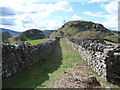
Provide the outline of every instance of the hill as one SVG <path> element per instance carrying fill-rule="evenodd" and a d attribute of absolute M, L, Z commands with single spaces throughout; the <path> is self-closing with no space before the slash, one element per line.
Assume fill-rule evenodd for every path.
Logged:
<path fill-rule="evenodd" d="M 49 36 L 51 33 L 55 31 L 56 30 L 43 30 L 43 32 L 45 36 Z"/>
<path fill-rule="evenodd" d="M 59 35 L 62 36 L 68 36 L 78 38 L 84 39 L 85 38 L 89 38 L 102 39 L 106 39 L 116 42 L 118 42 L 118 35 L 106 28 L 101 24 L 92 22 L 90 21 L 68 21 L 70 22 L 66 22 L 62 27 L 58 29 L 58 31 L 52 33 L 51 36 L 52 37 Z M 119 39 L 120 41 L 120 36 Z"/>
<path fill-rule="evenodd" d="M 45 36 L 43 32 L 37 29 L 30 29 L 26 31 L 21 33 L 18 37 L 19 40 L 22 39 L 30 40 L 41 39 L 45 38 Z"/>
<path fill-rule="evenodd" d="M 114 31 L 112 32 L 116 33 L 120 35 L 120 31 Z"/>
<path fill-rule="evenodd" d="M 0 33 L 3 32 L 9 32 L 12 36 L 16 36 L 20 34 L 21 32 L 14 31 L 9 29 L 1 28 L 0 29 Z"/>
<path fill-rule="evenodd" d="M 23 32 L 17 36 L 14 36 L 10 38 L 9 39 L 10 42 L 19 41 L 19 40 L 22 41 L 30 40 L 43 39 L 45 38 L 45 36 L 43 32 L 37 29 L 30 29 L 28 30 L 27 30 Z"/>

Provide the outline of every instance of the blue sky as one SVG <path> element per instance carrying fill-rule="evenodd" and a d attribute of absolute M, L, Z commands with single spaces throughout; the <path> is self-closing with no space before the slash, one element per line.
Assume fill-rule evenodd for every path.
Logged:
<path fill-rule="evenodd" d="M 59 28 L 63 25 L 64 21 L 79 20 L 93 21 L 94 22 L 103 24 L 105 27 L 110 29 L 117 30 L 118 26 L 118 1 L 120 0 L 68 0 L 45 0 L 22 0 L 0 0 L 0 12 L 1 10 L 0 18 L 1 24 L 0 22 L 0 27 L 10 29 L 17 31 L 24 31 L 32 28 L 36 28 L 42 30 L 54 30 Z"/>

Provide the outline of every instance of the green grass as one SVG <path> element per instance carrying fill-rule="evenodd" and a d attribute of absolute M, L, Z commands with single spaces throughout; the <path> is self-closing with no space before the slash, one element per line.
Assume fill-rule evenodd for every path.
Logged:
<path fill-rule="evenodd" d="M 118 42 L 118 39 L 120 39 L 120 35 L 117 34 L 113 35 L 109 36 L 109 35 L 103 38 L 109 40 L 116 42 Z"/>
<path fill-rule="evenodd" d="M 58 70 L 57 70 L 54 72 L 50 74 L 49 75 L 49 80 L 48 80 L 43 83 L 42 84 L 42 85 L 36 87 L 39 88 L 43 88 L 44 86 L 50 88 L 51 88 L 51 85 L 60 77 L 61 77 L 68 68 L 72 68 L 74 65 L 74 64 L 78 63 L 76 64 L 79 65 L 80 68 L 79 69 L 82 73 L 84 75 L 91 75 L 97 77 L 101 84 L 103 88 L 108 86 L 111 87 L 118 87 L 114 85 L 110 83 L 109 83 L 102 78 L 95 72 L 93 71 L 91 67 L 87 64 L 87 62 L 82 59 L 84 58 L 82 58 L 77 50 L 73 50 L 73 48 L 65 41 L 67 40 L 62 39 L 60 42 L 60 44 L 62 48 L 62 63 Z M 82 67 L 85 66 L 85 68 Z"/>
<path fill-rule="evenodd" d="M 32 40 L 28 40 L 24 42 L 26 43 L 27 42 L 31 44 L 36 44 L 40 42 L 42 42 L 48 40 L 48 38 L 44 38 L 46 39 L 42 39 Z M 10 42 L 10 44 L 15 44 L 17 42 Z"/>
<path fill-rule="evenodd" d="M 40 63 L 37 64 L 27 70 L 26 70 L 21 73 L 21 72 L 16 74 L 16 75 L 13 76 L 8 78 L 9 79 L 3 80 L 3 88 L 36 88 L 38 86 L 43 85 L 41 84 L 47 80 L 49 80 L 49 75 L 59 68 L 59 67 L 61 63 L 62 58 L 61 57 L 61 48 L 59 44 L 59 42 L 57 42 L 55 46 L 56 49 L 54 50 L 53 54 L 51 54 L 48 58 L 48 60 L 43 60 L 44 62 L 42 64 Z"/>
<path fill-rule="evenodd" d="M 104 87 L 108 87 L 106 86 L 113 87 L 118 87 L 113 85 L 109 83 L 108 83 L 103 79 L 99 76 L 98 75 L 97 73 L 93 71 L 89 65 L 87 65 L 87 62 L 82 59 L 84 58 L 82 58 L 77 50 L 73 50 L 71 46 L 72 45 L 69 45 L 65 39 L 61 39 L 60 42 L 57 42 L 56 45 L 54 52 L 50 55 L 48 59 L 46 60 L 41 64 L 39 63 L 35 65 L 28 70 L 23 71 L 25 72 L 19 73 L 5 80 L 3 80 L 3 87 L 6 88 L 42 88 L 46 87 L 51 88 L 53 83 L 56 82 L 57 79 L 63 75 L 65 71 L 69 68 L 71 68 L 77 63 L 78 67 L 79 66 L 78 70 L 79 70 L 85 75 L 91 75 L 97 77 L 97 78 L 100 82 L 103 88 Z M 83 67 L 84 65 L 84 69 Z"/>
<path fill-rule="evenodd" d="M 65 72 L 68 68 L 72 68 L 72 67 L 74 63 L 78 63 L 79 62 L 81 64 L 85 63 L 83 64 L 87 65 L 88 64 L 84 61 L 83 60 L 77 51 L 74 51 L 70 45 L 64 40 L 63 40 L 59 42 L 61 43 L 60 44 L 62 48 L 62 63 L 59 68 L 58 70 L 57 70 L 53 73 L 49 74 L 49 80 L 46 81 L 41 85 L 36 88 L 43 88 L 41 87 L 46 86 L 50 88 L 53 83 L 54 83 L 56 79 L 64 74 L 64 70 Z"/>
<path fill-rule="evenodd" d="M 49 38 L 44 38 L 46 39 L 42 39 L 32 40 L 25 41 L 25 44 L 27 42 L 31 44 L 36 44 L 40 42 L 47 41 L 48 39 Z"/>

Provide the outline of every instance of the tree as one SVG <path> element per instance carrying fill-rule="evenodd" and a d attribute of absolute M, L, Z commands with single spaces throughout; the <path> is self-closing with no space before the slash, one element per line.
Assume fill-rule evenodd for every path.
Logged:
<path fill-rule="evenodd" d="M 18 39 L 21 41 L 26 41 L 27 39 L 23 36 Z"/>

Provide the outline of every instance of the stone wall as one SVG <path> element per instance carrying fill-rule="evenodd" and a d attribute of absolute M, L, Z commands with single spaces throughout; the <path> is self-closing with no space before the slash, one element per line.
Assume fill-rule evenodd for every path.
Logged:
<path fill-rule="evenodd" d="M 93 70 L 97 72 L 100 76 L 106 79 L 107 81 L 118 84 L 120 85 L 120 46 L 113 46 L 109 44 L 109 45 L 105 43 L 104 42 L 103 40 L 91 39 L 85 39 L 83 40 L 71 38 L 66 40 L 71 44 L 73 48 L 78 50 L 83 58 L 88 62 L 88 64 L 92 66 Z"/>
<path fill-rule="evenodd" d="M 5 78 L 12 75 L 18 73 L 16 72 L 20 72 L 34 65 L 39 62 L 41 62 L 49 56 L 47 55 L 50 55 L 54 49 L 55 42 L 60 38 L 54 38 L 56 39 L 45 41 L 47 42 L 36 44 L 37 45 L 32 45 L 28 43 L 20 45 L 16 45 L 4 44 L 0 45 L 1 48 L 2 46 L 2 77 Z"/>

